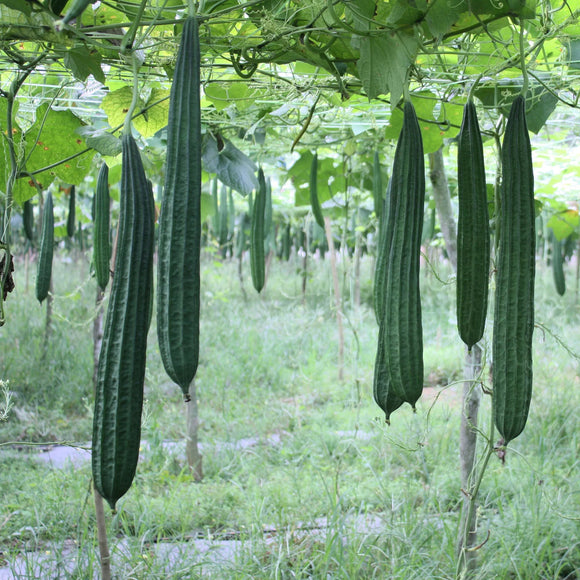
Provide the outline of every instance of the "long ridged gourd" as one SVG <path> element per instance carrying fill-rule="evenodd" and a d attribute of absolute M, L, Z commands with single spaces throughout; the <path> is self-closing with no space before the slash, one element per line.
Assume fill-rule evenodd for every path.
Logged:
<path fill-rule="evenodd" d="M 99 171 L 94 199 L 94 218 L 93 263 L 97 283 L 102 290 L 106 289 L 110 276 L 110 259 L 111 255 L 110 232 L 110 200 L 108 179 L 109 169 L 106 163 L 103 163 Z"/>
<path fill-rule="evenodd" d="M 97 372 L 92 444 L 92 469 L 94 484 L 99 493 L 114 510 L 117 502 L 130 488 L 135 475 L 139 454 L 149 315 L 152 296 L 154 237 L 154 204 L 137 145 L 130 133 L 122 136 L 122 170 L 117 249 L 114 273 Z"/>
<path fill-rule="evenodd" d="M 422 137 L 414 107 L 410 101 L 404 103 L 404 115 L 403 126 L 397 143 L 389 189 L 389 201 L 385 236 L 386 260 L 383 312 L 381 323 L 384 327 L 384 354 L 390 387 L 395 395 L 414 407 L 422 392 L 424 375 L 422 325 L 419 278 L 421 235 L 423 224 L 425 193 L 425 175 Z"/>
<path fill-rule="evenodd" d="M 490 243 L 489 220 L 483 146 L 474 102 L 470 100 L 465 105 L 462 124 L 458 140 L 458 198 L 459 210 L 457 236 L 457 320 L 459 335 L 469 350 L 483 337 L 487 313 L 489 279 Z"/>
<path fill-rule="evenodd" d="M 260 167 L 258 173 L 258 189 L 252 205 L 252 215 L 250 235 L 250 254 L 251 276 L 254 287 L 259 294 L 265 285 L 265 233 L 264 229 L 266 201 L 266 182 L 262 168 Z"/>
<path fill-rule="evenodd" d="M 376 262 L 375 266 L 373 290 L 373 302 L 376 321 L 380 326 L 383 319 L 384 313 L 385 283 L 386 267 L 389 256 L 389 250 L 387 242 L 386 225 L 388 210 L 391 180 L 387 187 L 386 195 L 382 200 L 381 218 L 379 222 L 379 231 Z"/>
<path fill-rule="evenodd" d="M 492 411 L 495 424 L 506 445 L 523 431 L 527 420 L 532 392 L 533 375 L 532 362 L 532 339 L 534 324 L 535 233 L 534 181 L 531 148 L 525 113 L 525 98 L 520 95 L 514 101 L 509 113 L 502 148 L 502 180 L 500 200 L 500 219 L 501 235 L 498 250 L 493 339 L 493 394 Z"/>
<path fill-rule="evenodd" d="M 169 120 L 167 132 L 166 175 L 159 221 L 157 326 L 159 347 L 165 370 L 174 382 L 179 385 L 187 401 L 190 384 L 197 371 L 199 355 L 201 210 L 201 129 L 200 92 L 200 61 L 198 23 L 196 17 L 188 17 L 184 24 L 170 96 Z"/>
<path fill-rule="evenodd" d="M 380 325 L 379 332 L 377 350 L 375 361 L 373 383 L 373 395 L 376 403 L 385 412 L 385 422 L 390 425 L 390 417 L 393 412 L 403 405 L 404 401 L 396 395 L 391 387 L 390 383 L 388 370 L 385 363 L 384 348 L 384 325 Z"/>
<path fill-rule="evenodd" d="M 54 215 L 52 194 L 49 191 L 44 204 L 40 247 L 37 268 L 37 275 L 35 288 L 37 300 L 41 303 L 47 298 L 49 291 L 52 272 L 54 248 Z"/>

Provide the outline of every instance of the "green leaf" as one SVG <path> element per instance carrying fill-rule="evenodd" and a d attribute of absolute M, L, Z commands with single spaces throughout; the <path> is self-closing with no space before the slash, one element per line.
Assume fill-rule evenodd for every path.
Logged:
<path fill-rule="evenodd" d="M 346 181 L 343 172 L 338 169 L 336 160 L 328 157 L 322 158 L 319 155 L 317 176 L 318 196 L 321 204 L 332 198 L 333 194 L 344 192 L 346 188 Z M 310 150 L 303 150 L 299 158 L 288 171 L 287 177 L 291 179 L 295 190 L 295 207 L 305 206 L 310 205 L 309 186 L 310 172 L 313 154 Z"/>
<path fill-rule="evenodd" d="M 406 27 L 413 24 L 422 18 L 425 11 L 419 8 L 421 7 L 425 8 L 425 1 L 423 0 L 411 3 L 406 0 L 395 0 L 397 1 L 389 3 L 392 5 L 390 14 L 387 20 L 388 24 L 396 28 Z M 417 7 L 419 3 L 420 7 Z"/>
<path fill-rule="evenodd" d="M 452 26 L 458 19 L 460 14 L 467 9 L 467 4 L 465 1 L 449 2 L 443 2 L 439 1 L 432 4 L 425 17 L 429 30 L 434 37 L 439 38 L 451 30 Z"/>
<path fill-rule="evenodd" d="M 351 2 L 345 3 L 345 13 L 353 24 L 355 29 L 360 30 L 370 30 L 370 22 L 373 18 L 376 6 L 374 0 L 352 0 Z"/>
<path fill-rule="evenodd" d="M 93 127 L 80 127 L 77 131 L 77 133 L 85 138 L 87 146 L 90 147 L 102 155 L 114 157 L 121 154 L 122 148 L 120 139 L 108 132 L 101 129 L 96 129 Z"/>
<path fill-rule="evenodd" d="M 149 98 L 146 103 L 139 97 L 136 112 L 145 111 L 133 119 L 133 125 L 138 132 L 145 138 L 151 137 L 166 126 L 168 122 L 169 100 L 169 91 L 155 87 L 151 89 Z M 117 127 L 123 124 L 127 113 L 131 104 L 133 92 L 131 87 L 125 86 L 107 94 L 103 100 L 101 106 L 108 118 L 109 125 L 112 127 Z M 153 106 L 156 101 L 161 101 Z"/>
<path fill-rule="evenodd" d="M 6 98 L 0 98 L 0 191 L 6 192 L 7 180 L 11 170 L 10 163 L 10 154 L 8 142 L 4 136 L 6 132 L 7 102 Z M 13 120 L 13 139 L 16 150 L 20 150 L 23 135 L 21 130 L 17 123 Z M 16 111 L 18 103 L 16 101 L 15 106 Z M 35 191 L 31 193 L 34 195 Z"/>
<path fill-rule="evenodd" d="M 484 106 L 498 109 L 507 117 L 512 103 L 516 96 L 520 94 L 522 87 L 522 77 L 509 79 L 503 79 L 492 85 L 481 84 L 474 92 L 476 97 L 480 99 Z M 529 130 L 537 134 L 544 125 L 551 114 L 556 108 L 558 101 L 557 97 L 543 88 L 539 83 L 533 83 L 526 94 L 526 117 Z"/>
<path fill-rule="evenodd" d="M 558 104 L 558 98 L 550 92 L 545 91 L 540 94 L 539 98 L 532 100 L 532 107 L 526 111 L 526 118 L 528 127 L 533 133 L 538 134 Z"/>
<path fill-rule="evenodd" d="M 84 82 L 91 73 L 98 82 L 105 84 L 105 76 L 101 67 L 102 58 L 100 53 L 95 50 L 89 50 L 85 45 L 77 45 L 66 52 L 64 60 L 65 67 L 69 69 L 77 79 Z"/>
<path fill-rule="evenodd" d="M 571 235 L 580 224 L 580 217 L 577 209 L 568 209 L 568 210 L 552 215 L 546 225 L 552 229 L 557 240 L 561 240 Z"/>
<path fill-rule="evenodd" d="M 469 7 L 472 13 L 479 15 L 486 14 L 496 16 L 503 14 L 510 14 L 517 15 L 527 19 L 533 19 L 535 16 L 536 0 L 506 0 L 502 1 L 492 0 L 469 0 Z"/>
<path fill-rule="evenodd" d="M 416 95 L 411 98 L 416 111 L 422 135 L 424 152 L 426 154 L 435 152 L 442 146 L 445 140 L 455 137 L 459 132 L 463 114 L 463 99 L 457 99 L 442 103 L 440 107 L 435 107 L 434 94 L 427 92 Z M 397 140 L 401 131 L 403 119 L 402 109 L 398 108 L 393 111 L 385 133 L 387 139 Z"/>
<path fill-rule="evenodd" d="M 50 170 L 35 175 L 36 179 L 44 189 L 57 177 L 65 183 L 72 185 L 80 185 L 91 168 L 91 160 L 96 152 L 88 151 L 77 157 L 70 158 L 86 149 L 84 138 L 77 133 L 83 122 L 70 111 L 57 111 L 50 109 L 48 104 L 43 104 L 36 111 L 36 119 L 34 123 L 26 132 L 24 136 L 24 150 L 27 158 L 26 167 L 27 172 L 33 172 L 53 164 L 58 164 Z M 31 197 L 35 192 L 29 183 L 30 179 L 27 177 L 17 180 L 14 193 L 15 199 L 19 203 Z"/>
<path fill-rule="evenodd" d="M 165 89 L 154 87 L 151 91 L 145 107 L 151 107 L 133 121 L 135 128 L 146 138 L 151 137 L 168 125 L 169 102 L 169 97 L 170 91 Z M 150 106 L 157 102 L 157 104 Z"/>
<path fill-rule="evenodd" d="M 247 195 L 258 188 L 258 182 L 255 173 L 257 168 L 254 162 L 246 155 L 234 146 L 230 141 L 221 140 L 218 147 L 218 141 L 209 133 L 204 136 L 202 151 L 202 158 L 205 170 L 210 173 L 215 173 L 220 181 L 227 186 L 244 195 Z"/>
<path fill-rule="evenodd" d="M 11 9 L 16 11 L 21 12 L 27 16 L 31 16 L 31 10 L 32 4 L 24 0 L 0 0 L 0 4 L 3 4 Z"/>
<path fill-rule="evenodd" d="M 243 102 L 247 96 L 249 89 L 248 84 L 241 82 L 230 83 L 224 84 L 213 83 L 204 88 L 205 97 L 212 103 L 218 111 L 222 110 L 233 104 L 239 109 L 245 108 Z M 253 98 L 249 100 L 253 103 Z"/>
<path fill-rule="evenodd" d="M 580 70 L 580 39 L 576 38 L 569 41 L 569 45 L 567 53 L 568 59 L 568 65 L 570 69 L 575 70 Z"/>
<path fill-rule="evenodd" d="M 395 106 L 399 101 L 403 93 L 403 87 L 405 83 L 408 69 L 415 60 L 418 49 L 418 43 L 416 37 L 402 33 L 388 33 L 384 35 L 360 38 L 360 57 L 357 64 L 359 76 L 369 99 L 389 93 L 391 94 L 391 105 Z"/>

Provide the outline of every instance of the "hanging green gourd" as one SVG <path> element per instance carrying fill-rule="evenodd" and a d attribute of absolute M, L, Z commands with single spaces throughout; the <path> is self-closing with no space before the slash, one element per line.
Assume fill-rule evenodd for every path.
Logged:
<path fill-rule="evenodd" d="M 190 16 L 185 20 L 171 90 L 167 138 L 166 175 L 159 221 L 157 327 L 160 352 L 166 372 L 180 387 L 186 399 L 189 400 L 189 388 L 197 370 L 199 355 L 201 213 L 201 135 L 199 31 L 197 18 Z"/>

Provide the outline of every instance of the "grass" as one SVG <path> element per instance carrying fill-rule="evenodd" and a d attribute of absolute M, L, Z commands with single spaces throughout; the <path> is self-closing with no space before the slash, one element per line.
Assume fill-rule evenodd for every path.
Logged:
<path fill-rule="evenodd" d="M 458 464 L 459 394 L 464 352 L 455 331 L 454 288 L 426 271 L 422 284 L 425 346 L 426 394 L 415 415 L 405 406 L 395 413 L 388 428 L 372 399 L 372 376 L 377 330 L 371 307 L 370 259 L 364 260 L 361 308 L 352 308 L 349 264 L 343 265 L 342 289 L 347 306 L 345 380 L 337 381 L 337 335 L 328 262 L 311 267 L 306 298 L 302 297 L 298 262 L 273 262 L 265 294 L 257 297 L 246 274 L 247 301 L 242 296 L 235 263 L 219 262 L 208 253 L 203 260 L 201 358 L 197 379 L 205 478 L 199 485 L 192 482 L 181 453 L 185 432 L 185 409 L 180 390 L 167 379 L 160 360 L 153 321 L 149 337 L 142 456 L 133 487 L 120 502 L 116 515 L 108 514 L 114 565 L 121 578 L 355 578 L 454 578 L 455 544 L 461 497 Z M 535 391 L 527 429 L 510 447 L 506 464 L 493 457 L 483 481 L 478 516 L 481 542 L 476 578 L 573 580 L 580 577 L 579 392 L 578 362 L 558 342 L 579 353 L 578 310 L 573 291 L 556 300 L 549 271 L 539 270 L 537 317 L 550 331 L 535 333 Z M 95 286 L 83 255 L 56 263 L 53 335 L 43 361 L 44 309 L 37 304 L 22 269 L 16 273 L 17 291 L 7 301 L 8 322 L 0 334 L 0 370 L 11 391 L 14 406 L 0 428 L 0 442 L 90 441 L 92 408 L 92 326 Z M 21 578 L 32 578 L 39 563 L 54 567 L 61 558 L 60 578 L 90 578 L 98 572 L 89 464 L 76 469 L 53 470 L 28 454 L 0 447 L 0 558 L 22 557 Z M 485 396 L 481 414 L 483 433 L 488 432 L 490 398 Z M 179 442 L 172 448 L 163 445 L 166 440 Z M 443 266 L 438 278 L 449 279 Z M 202 537 L 212 549 L 199 547 Z M 74 564 L 62 554 L 76 555 Z"/>

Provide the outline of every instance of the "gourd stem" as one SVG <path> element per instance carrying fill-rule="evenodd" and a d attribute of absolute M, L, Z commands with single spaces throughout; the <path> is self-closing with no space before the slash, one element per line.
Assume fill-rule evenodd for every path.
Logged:
<path fill-rule="evenodd" d="M 468 94 L 468 101 L 471 101 L 473 98 L 473 96 L 475 89 L 478 85 L 483 75 L 484 74 L 480 74 L 473 83 L 470 88 Z"/>
<path fill-rule="evenodd" d="M 407 77 L 406 81 L 403 86 L 403 93 L 404 101 L 406 102 L 411 100 L 410 93 L 410 84 L 409 73 L 407 73 Z"/>
<path fill-rule="evenodd" d="M 133 90 L 132 101 L 130 105 L 125 118 L 124 127 L 124 133 L 130 134 L 131 130 L 131 120 L 138 101 L 139 95 L 139 79 L 138 74 L 140 66 L 140 61 L 133 52 L 132 58 L 133 72 L 134 81 L 133 79 Z"/>
<path fill-rule="evenodd" d="M 490 418 L 490 430 L 487 442 L 487 449 L 481 467 L 473 485 L 470 489 L 465 490 L 469 495 L 468 515 L 465 521 L 466 528 L 472 522 L 478 493 L 490 459 L 495 449 L 493 444 L 494 430 L 494 421 Z M 463 542 L 458 559 L 456 571 L 456 579 L 464 578 L 467 571 L 467 564 L 466 551 L 470 548 L 466 544 L 469 534 L 471 530 L 465 529 L 462 534 Z M 476 468 L 474 465 L 473 475 L 475 475 Z"/>
<path fill-rule="evenodd" d="M 520 54 L 522 74 L 523 78 L 522 89 L 521 93 L 525 98 L 528 88 L 529 82 L 529 78 L 525 62 L 525 40 L 523 20 L 524 19 L 520 18 L 520 33 L 519 37 L 520 43 Z"/>
<path fill-rule="evenodd" d="M 133 46 L 137 32 L 138 27 L 140 26 L 141 22 L 147 2 L 147 0 L 142 0 L 140 4 L 136 15 L 132 23 L 130 28 L 123 38 L 120 49 L 121 54 L 124 54 L 128 51 L 133 49 Z"/>

